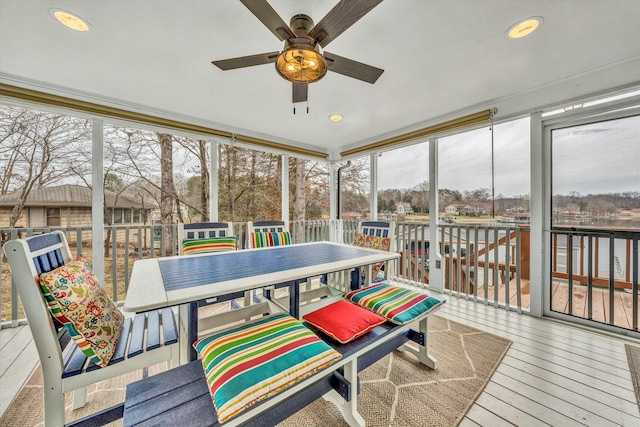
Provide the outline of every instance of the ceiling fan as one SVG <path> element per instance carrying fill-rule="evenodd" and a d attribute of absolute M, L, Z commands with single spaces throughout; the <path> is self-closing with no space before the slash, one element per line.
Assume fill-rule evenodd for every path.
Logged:
<path fill-rule="evenodd" d="M 278 51 L 228 59 L 211 61 L 222 70 L 228 70 L 270 63 L 275 63 L 277 73 L 293 84 L 292 99 L 293 103 L 307 101 L 308 84 L 320 80 L 328 70 L 373 84 L 380 76 L 384 70 L 321 50 L 366 14 L 383 0 L 341 0 L 314 26 L 313 20 L 308 15 L 300 14 L 292 16 L 289 27 L 269 4 L 266 0 L 240 0 L 280 41 L 284 41 L 284 48 L 282 52 Z"/>

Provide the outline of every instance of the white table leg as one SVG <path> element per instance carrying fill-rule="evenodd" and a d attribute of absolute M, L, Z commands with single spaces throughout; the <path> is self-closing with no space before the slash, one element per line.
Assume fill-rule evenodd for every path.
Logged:
<path fill-rule="evenodd" d="M 419 321 L 419 332 L 424 333 L 425 337 L 425 345 L 423 346 L 417 345 L 417 349 L 412 346 L 413 345 L 406 344 L 400 347 L 400 351 L 407 351 L 414 355 L 418 358 L 421 363 L 434 370 L 437 368 L 437 361 L 429 352 L 428 318 L 427 316 Z"/>
<path fill-rule="evenodd" d="M 344 366 L 344 378 L 351 383 L 351 400 L 348 402 L 343 399 L 335 390 L 333 390 L 323 396 L 324 399 L 335 404 L 346 422 L 353 427 L 366 427 L 366 422 L 357 410 L 358 391 L 357 358 L 355 358 Z"/>
<path fill-rule="evenodd" d="M 179 344 L 179 360 L 180 366 L 189 362 L 190 347 L 188 330 L 189 320 L 189 304 L 183 304 L 179 306 L 179 337 L 180 335 Z"/>

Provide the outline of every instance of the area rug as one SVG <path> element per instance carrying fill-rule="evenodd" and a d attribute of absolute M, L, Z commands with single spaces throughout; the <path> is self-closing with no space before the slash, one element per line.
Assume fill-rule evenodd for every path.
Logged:
<path fill-rule="evenodd" d="M 640 410 L 640 347 L 625 344 L 625 348 L 629 367 L 632 381 L 636 398 L 637 403 Z"/>
<path fill-rule="evenodd" d="M 359 411 L 365 420 L 367 426 L 456 426 L 482 391 L 510 346 L 511 341 L 437 316 L 431 316 L 429 332 L 431 353 L 438 361 L 438 369 L 434 371 L 420 364 L 414 356 L 403 352 L 395 351 L 360 373 L 361 392 L 358 398 Z M 42 403 L 42 375 L 39 367 L 0 420 L 0 426 L 12 427 L 43 426 Z M 88 388 L 88 405 L 74 412 L 71 408 L 71 393 L 66 394 L 67 413 L 66 418 L 67 422 L 123 400 L 127 383 L 142 377 L 140 371 L 102 382 Z M 280 427 L 323 426 L 347 426 L 336 407 L 323 399 L 319 399 L 282 422 Z M 152 374 L 165 368 L 159 364 L 150 370 Z M 114 427 L 122 425 L 120 420 L 109 425 Z"/>

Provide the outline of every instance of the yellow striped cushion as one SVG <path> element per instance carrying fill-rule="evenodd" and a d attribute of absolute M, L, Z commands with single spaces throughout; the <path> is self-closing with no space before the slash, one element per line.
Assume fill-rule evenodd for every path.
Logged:
<path fill-rule="evenodd" d="M 349 292 L 344 298 L 358 305 L 374 312 L 397 324 L 403 325 L 410 322 L 419 320 L 427 315 L 433 310 L 445 302 L 445 300 L 441 300 L 422 293 L 415 292 L 405 288 L 382 283 Z"/>
<path fill-rule="evenodd" d="M 260 401 L 331 365 L 341 358 L 341 354 L 334 350 L 299 321 L 287 314 L 281 313 L 233 328 L 196 341 L 193 345 L 200 357 L 219 422 L 223 423 Z"/>
<path fill-rule="evenodd" d="M 183 254 L 186 255 L 224 251 L 235 250 L 236 248 L 236 236 L 230 236 L 228 237 L 218 237 L 195 239 L 186 239 L 182 241 L 183 250 Z"/>

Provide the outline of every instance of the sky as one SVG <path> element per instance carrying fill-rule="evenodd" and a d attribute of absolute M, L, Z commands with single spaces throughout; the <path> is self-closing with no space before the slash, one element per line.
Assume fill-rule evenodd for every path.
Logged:
<path fill-rule="evenodd" d="M 439 139 L 439 187 L 463 192 L 484 188 L 491 189 L 491 131 L 488 127 Z M 494 145 L 496 154 L 494 159 L 495 181 L 495 195 L 502 194 L 506 196 L 529 194 L 529 118 L 496 125 L 494 131 Z M 379 189 L 398 188 L 410 188 L 421 182 L 428 181 L 428 142 L 384 153 L 379 159 L 379 172 L 378 183 Z"/>
<path fill-rule="evenodd" d="M 552 135 L 553 165 L 553 194 L 565 194 L 574 191 L 583 195 L 616 192 L 640 192 L 640 116 L 572 127 L 554 131 Z M 491 132 L 488 127 L 439 139 L 439 187 L 464 192 L 482 188 L 491 189 Z M 496 125 L 493 132 L 494 148 L 495 196 L 518 196 L 530 193 L 530 150 L 529 146 L 530 132 L 529 119 L 525 118 Z M 378 189 L 400 188 L 410 188 L 421 182 L 428 181 L 428 142 L 383 153 L 379 159 Z"/>
<path fill-rule="evenodd" d="M 554 160 L 552 170 L 554 179 L 552 190 L 554 194 L 566 194 L 570 191 L 576 191 L 583 195 L 613 192 L 640 192 L 640 116 L 556 130 L 552 134 Z"/>

